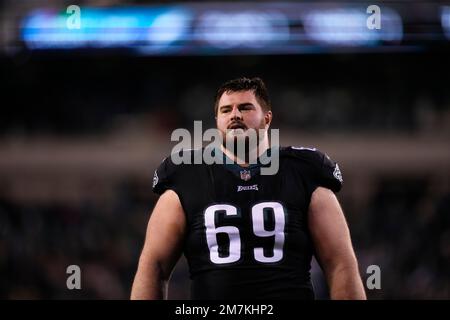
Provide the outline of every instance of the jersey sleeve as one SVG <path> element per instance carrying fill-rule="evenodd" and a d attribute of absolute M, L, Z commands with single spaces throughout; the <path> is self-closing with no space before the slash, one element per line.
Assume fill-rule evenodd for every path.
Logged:
<path fill-rule="evenodd" d="M 305 165 L 304 168 L 304 182 L 311 193 L 319 186 L 330 189 L 335 193 L 341 190 L 343 182 L 342 174 L 338 164 L 325 154 L 316 149 L 298 148 L 291 147 L 291 152 L 296 158 L 300 158 Z"/>
<path fill-rule="evenodd" d="M 317 185 L 327 187 L 335 192 L 339 192 L 341 190 L 343 182 L 342 174 L 339 167 L 338 163 L 334 161 L 329 157 L 325 154 L 317 151 L 320 157 L 322 158 L 321 163 L 321 167 L 319 170 L 319 180 Z"/>
<path fill-rule="evenodd" d="M 154 173 L 152 189 L 155 193 L 159 195 L 163 194 L 166 190 L 171 189 L 175 191 L 176 187 L 175 175 L 176 173 L 176 166 L 172 162 L 170 157 L 166 157 L 155 171 Z"/>

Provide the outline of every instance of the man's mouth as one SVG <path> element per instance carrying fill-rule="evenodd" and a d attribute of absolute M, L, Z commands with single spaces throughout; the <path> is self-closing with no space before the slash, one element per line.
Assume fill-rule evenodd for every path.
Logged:
<path fill-rule="evenodd" d="M 233 123 L 227 127 L 231 130 L 236 129 L 240 129 L 245 130 L 248 128 L 242 123 Z"/>

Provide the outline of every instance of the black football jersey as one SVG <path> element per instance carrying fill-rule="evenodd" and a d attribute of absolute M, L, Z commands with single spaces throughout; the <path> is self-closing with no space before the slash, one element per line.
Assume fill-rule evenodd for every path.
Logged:
<path fill-rule="evenodd" d="M 279 152 L 279 171 L 273 175 L 261 175 L 261 163 L 244 168 L 236 164 L 187 164 L 175 165 L 170 157 L 166 158 L 155 172 L 153 184 L 153 191 L 161 195 L 165 190 L 170 189 L 177 193 L 186 216 L 187 226 L 187 236 L 185 240 L 184 253 L 187 259 L 192 282 L 191 293 L 193 299 L 246 299 L 251 298 L 274 299 L 314 299 L 310 276 L 310 270 L 313 248 L 307 221 L 307 216 L 311 195 L 319 185 L 337 192 L 341 189 L 342 177 L 338 165 L 327 156 L 315 149 L 287 147 L 280 147 Z M 192 158 L 204 149 L 190 152 Z"/>

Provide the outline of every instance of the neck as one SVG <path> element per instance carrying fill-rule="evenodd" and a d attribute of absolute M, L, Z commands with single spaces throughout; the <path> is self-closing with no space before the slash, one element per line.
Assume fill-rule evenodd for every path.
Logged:
<path fill-rule="evenodd" d="M 223 153 L 231 159 L 236 163 L 244 167 L 248 167 L 251 164 L 257 163 L 257 159 L 265 152 L 266 152 L 269 147 L 269 141 L 268 137 L 267 132 L 266 132 L 263 139 L 260 141 L 257 147 L 249 151 L 245 160 L 237 156 L 236 154 L 229 150 L 224 147 L 223 143 L 220 147 Z"/>

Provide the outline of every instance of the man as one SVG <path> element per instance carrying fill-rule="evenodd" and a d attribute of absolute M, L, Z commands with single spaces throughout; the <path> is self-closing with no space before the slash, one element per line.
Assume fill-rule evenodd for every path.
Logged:
<path fill-rule="evenodd" d="M 217 127 L 223 138 L 223 144 L 218 151 L 236 163 L 230 164 L 175 165 L 169 156 L 155 172 L 153 190 L 161 195 L 148 222 L 147 234 L 131 294 L 131 299 L 167 299 L 167 286 L 172 270 L 183 251 L 188 261 L 192 284 L 191 291 L 193 299 L 240 299 L 251 298 L 274 299 L 314 299 L 310 277 L 310 265 L 313 254 L 317 258 L 325 274 L 332 299 L 365 299 L 365 295 L 345 218 L 334 192 L 340 191 L 342 179 L 338 166 L 325 155 L 314 149 L 286 147 L 274 150 L 270 148 L 267 132 L 272 120 L 272 111 L 266 88 L 261 79 L 240 78 L 226 83 L 217 91 L 215 110 Z M 244 158 L 226 148 L 226 141 L 241 139 L 252 129 L 262 129 L 256 148 L 249 147 Z M 263 164 L 250 162 L 272 152 L 279 152 L 279 171 L 273 175 L 260 175 Z M 247 162 L 240 166 L 238 160 Z"/>

